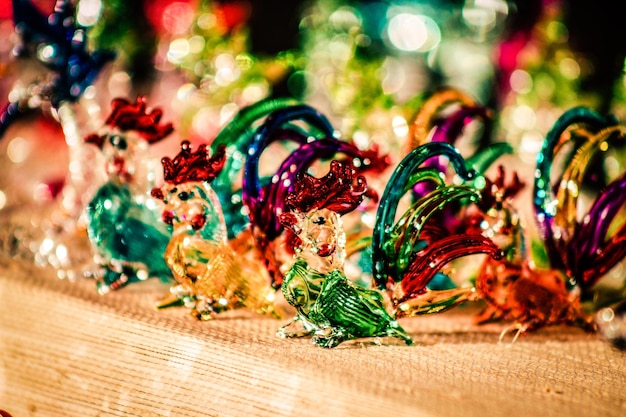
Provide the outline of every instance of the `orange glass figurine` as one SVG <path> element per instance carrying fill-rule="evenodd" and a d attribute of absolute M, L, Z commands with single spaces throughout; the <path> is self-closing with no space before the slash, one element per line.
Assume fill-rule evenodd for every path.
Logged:
<path fill-rule="evenodd" d="M 193 310 L 193 315 L 199 319 L 206 320 L 213 318 L 222 311 L 245 308 L 261 313 L 277 314 L 274 304 L 275 291 L 269 284 L 269 277 L 258 265 L 237 254 L 228 243 L 226 226 L 218 197 L 209 185 L 225 164 L 225 148 L 221 146 L 211 158 L 207 146 L 202 144 L 194 153 L 188 141 L 183 141 L 179 154 L 173 159 L 166 157 L 162 158 L 165 186 L 153 190 L 152 195 L 166 203 L 162 219 L 173 227 L 173 235 L 165 251 L 165 260 L 178 284 L 171 289 L 171 296 L 160 303 L 160 307 L 181 303 Z"/>
<path fill-rule="evenodd" d="M 503 259 L 487 258 L 481 268 L 476 281 L 476 287 L 481 299 L 487 302 L 487 307 L 476 320 L 480 323 L 501 319 L 515 323 L 503 331 L 501 338 L 511 329 L 518 329 L 513 341 L 522 333 L 542 327 L 562 324 L 580 327 L 587 331 L 594 331 L 596 327 L 592 317 L 582 309 L 578 292 L 569 290 L 566 285 L 568 281 L 566 274 L 556 269 L 544 270 L 532 269 L 528 263 L 523 242 L 523 232 L 519 218 L 510 201 L 524 185 L 515 174 L 509 184 L 505 184 L 505 169 L 500 165 L 497 177 L 494 181 L 486 180 L 487 184 L 481 193 L 482 198 L 479 204 L 483 214 L 477 229 L 496 242 L 503 251 Z"/>

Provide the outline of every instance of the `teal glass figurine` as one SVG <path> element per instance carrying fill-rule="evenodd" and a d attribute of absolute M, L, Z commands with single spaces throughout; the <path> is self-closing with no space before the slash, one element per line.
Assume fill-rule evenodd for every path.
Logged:
<path fill-rule="evenodd" d="M 361 202 L 367 190 L 367 185 L 364 177 L 354 178 L 355 170 L 349 165 L 332 160 L 329 173 L 320 179 L 303 172 L 297 176 L 293 191 L 287 195 L 285 203 L 286 211 L 280 215 L 280 222 L 294 234 L 295 254 L 293 264 L 286 274 L 281 288 L 285 299 L 298 311 L 295 319 L 278 331 L 279 336 L 292 337 L 312 334 L 314 343 L 321 347 L 332 348 L 347 340 L 369 337 L 397 337 L 409 345 L 413 343 L 411 338 L 387 312 L 382 294 L 375 290 L 366 289 L 353 284 L 345 275 L 343 271 L 346 238 L 340 216 L 354 210 Z M 303 327 L 294 331 L 290 329 L 299 324 Z"/>
<path fill-rule="evenodd" d="M 159 307 L 182 304 L 192 309 L 192 316 L 202 320 L 210 320 L 223 311 L 245 308 L 260 313 L 278 316 L 279 312 L 274 306 L 275 290 L 270 286 L 268 274 L 259 263 L 247 257 L 247 251 L 238 252 L 228 243 L 226 225 L 217 194 L 212 189 L 210 185 L 225 165 L 225 146 L 219 147 L 214 156 L 209 156 L 209 150 L 206 145 L 200 145 L 194 153 L 188 141 L 183 141 L 178 155 L 173 160 L 165 156 L 162 160 L 165 183 L 162 187 L 153 189 L 152 195 L 165 203 L 162 220 L 173 227 L 173 234 L 164 252 L 167 265 L 171 270 L 177 285 L 171 288 L 171 295 L 160 302 Z"/>
<path fill-rule="evenodd" d="M 145 97 L 138 97 L 134 104 L 118 97 L 111 102 L 112 110 L 101 131 L 88 136 L 85 141 L 99 147 L 104 155 L 108 180 L 98 190 L 86 208 L 88 219 L 88 235 L 98 261 L 104 268 L 104 272 L 97 276 L 98 292 L 105 293 L 130 283 L 144 280 L 150 277 L 157 277 L 167 283 L 172 277 L 163 255 L 171 234 L 169 226 L 161 223 L 159 204 L 149 195 L 155 175 L 146 165 L 149 161 L 149 145 L 163 139 L 173 131 L 172 123 L 159 124 L 162 114 L 161 109 L 147 109 Z"/>

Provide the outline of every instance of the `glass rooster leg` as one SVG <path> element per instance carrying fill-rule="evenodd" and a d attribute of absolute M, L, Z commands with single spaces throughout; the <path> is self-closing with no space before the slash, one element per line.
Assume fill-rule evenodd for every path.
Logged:
<path fill-rule="evenodd" d="M 214 299 L 201 294 L 196 293 L 193 289 L 185 285 L 178 285 L 170 287 L 170 293 L 156 304 L 156 308 L 160 309 L 183 306 L 190 310 L 190 315 L 197 320 L 206 321 L 215 319 L 221 313 L 233 309 L 234 306 L 229 305 L 227 300 L 221 299 Z"/>
<path fill-rule="evenodd" d="M 104 294 L 121 288 L 129 284 L 147 280 L 150 276 L 150 271 L 143 265 L 135 265 L 127 263 L 122 263 L 116 260 L 112 260 L 107 262 L 105 261 L 98 264 L 103 268 L 94 274 L 93 278 L 96 278 L 97 289 L 100 294 Z"/>
<path fill-rule="evenodd" d="M 294 319 L 285 325 L 280 327 L 276 333 L 278 337 L 285 338 L 297 338 L 311 336 L 316 331 L 316 327 L 314 323 L 310 322 L 305 316 L 297 315 Z"/>
<path fill-rule="evenodd" d="M 530 326 L 527 324 L 517 322 L 511 325 L 502 330 L 501 334 L 500 334 L 498 342 L 503 343 L 506 337 L 509 333 L 513 333 L 513 337 L 510 343 L 511 345 L 515 343 L 521 334 L 529 330 Z"/>

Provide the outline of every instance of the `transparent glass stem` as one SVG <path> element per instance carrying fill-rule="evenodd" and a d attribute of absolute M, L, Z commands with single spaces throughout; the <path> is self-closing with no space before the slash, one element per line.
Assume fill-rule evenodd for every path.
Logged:
<path fill-rule="evenodd" d="M 35 263 L 42 265 L 49 265 L 57 269 L 59 278 L 74 278 L 81 275 L 89 275 L 93 273 L 94 264 L 86 233 L 86 222 L 84 216 L 85 206 L 94 193 L 99 171 L 95 151 L 88 145 L 84 143 L 77 114 L 77 103 L 62 102 L 59 107 L 56 115 L 62 128 L 65 138 L 69 160 L 63 189 L 58 202 L 51 211 L 45 214 L 41 222 L 42 238 L 34 245 Z"/>
<path fill-rule="evenodd" d="M 93 161 L 94 153 L 90 147 L 84 143 L 80 130 L 74 103 L 63 102 L 59 108 L 57 113 L 65 138 L 68 149 L 69 163 L 61 200 L 61 212 L 64 218 L 64 224 L 71 229 L 75 227 L 78 220 L 82 214 L 86 203 L 91 196 L 96 179 Z"/>

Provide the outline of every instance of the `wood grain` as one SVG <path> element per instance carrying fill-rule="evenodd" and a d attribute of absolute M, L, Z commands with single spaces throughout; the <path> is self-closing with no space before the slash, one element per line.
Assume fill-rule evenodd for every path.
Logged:
<path fill-rule="evenodd" d="M 151 281 L 100 297 L 91 281 L 59 281 L 52 271 L 0 258 L 0 276 L 0 407 L 15 416 L 440 416 L 626 416 L 626 355 L 614 350 L 595 336 L 570 328 L 549 329 L 521 337 L 514 345 L 497 343 L 502 325 L 475 326 L 472 321 L 474 311 L 461 308 L 444 314 L 401 321 L 418 343 L 410 348 L 392 340 L 350 342 L 330 351 L 319 348 L 306 339 L 284 340 L 274 335 L 281 322 L 239 310 L 211 322 L 197 322 L 179 307 L 157 312 L 151 305 L 167 288 Z"/>

